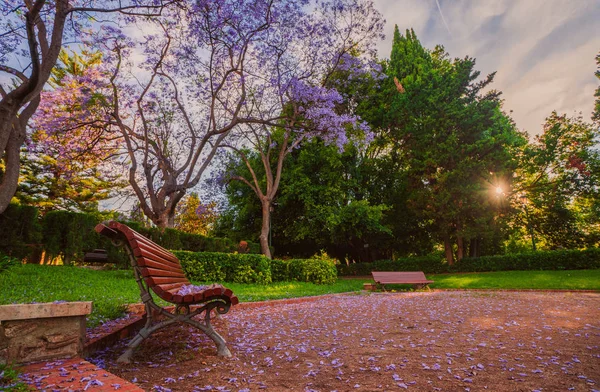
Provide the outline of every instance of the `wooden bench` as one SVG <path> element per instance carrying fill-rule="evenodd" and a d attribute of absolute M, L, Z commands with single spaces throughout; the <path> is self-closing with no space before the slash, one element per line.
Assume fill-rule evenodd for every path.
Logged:
<path fill-rule="evenodd" d="M 212 327 L 210 321 L 210 314 L 212 310 L 219 314 L 226 314 L 232 305 L 236 305 L 239 301 L 232 291 L 218 284 L 214 284 L 202 287 L 192 286 L 186 277 L 179 261 L 173 254 L 125 225 L 117 222 L 113 221 L 95 226 L 95 231 L 112 239 L 115 246 L 124 246 L 128 254 L 146 311 L 147 319 L 144 328 L 129 342 L 127 350 L 119 357 L 118 362 L 129 363 L 134 350 L 147 338 L 156 331 L 174 323 L 181 322 L 189 324 L 201 330 L 216 343 L 218 355 L 227 357 L 232 356 L 225 341 Z M 156 304 L 151 292 L 166 301 L 175 305 L 175 310 L 171 312 Z M 192 318 L 204 312 L 203 323 Z M 199 305 L 193 310 L 189 309 L 191 305 Z M 156 316 L 160 317 L 162 321 L 154 320 Z"/>
<path fill-rule="evenodd" d="M 375 282 L 382 287 L 385 292 L 385 284 L 411 284 L 416 289 L 420 289 L 426 287 L 431 283 L 435 282 L 427 279 L 422 271 L 400 272 L 372 271 L 372 275 Z"/>
<path fill-rule="evenodd" d="M 85 253 L 83 262 L 87 263 L 108 263 L 108 255 L 106 250 L 102 249 L 94 249 L 93 251 Z"/>

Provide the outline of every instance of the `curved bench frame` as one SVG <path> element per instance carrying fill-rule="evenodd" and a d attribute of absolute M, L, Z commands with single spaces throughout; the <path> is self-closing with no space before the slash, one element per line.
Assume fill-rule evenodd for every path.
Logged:
<path fill-rule="evenodd" d="M 118 363 L 130 363 L 134 350 L 147 338 L 153 333 L 174 323 L 187 323 L 203 331 L 217 345 L 217 356 L 230 357 L 231 353 L 227 347 L 224 338 L 215 331 L 210 322 L 210 313 L 214 309 L 217 314 L 224 314 L 228 312 L 231 306 L 239 302 L 237 298 L 231 291 L 218 284 L 213 284 L 203 291 L 192 295 L 181 296 L 172 294 L 180 287 L 191 282 L 184 278 L 170 278 L 176 283 L 170 283 L 169 278 L 153 276 L 149 269 L 139 265 L 138 260 L 144 263 L 145 257 L 134 250 L 138 241 L 141 241 L 154 249 L 162 255 L 170 256 L 176 263 L 183 274 L 180 264 L 176 257 L 169 252 L 127 226 L 111 220 L 108 225 L 102 224 L 97 225 L 95 231 L 110 238 L 115 246 L 123 246 L 128 254 L 146 311 L 147 319 L 145 325 L 134 338 L 130 341 L 126 350 L 118 359 Z M 175 305 L 175 309 L 172 313 L 155 303 L 150 290 L 164 300 Z M 204 313 L 203 323 L 192 318 Z M 193 310 L 189 306 L 197 304 L 201 305 Z M 161 316 L 166 319 L 155 322 Z"/>

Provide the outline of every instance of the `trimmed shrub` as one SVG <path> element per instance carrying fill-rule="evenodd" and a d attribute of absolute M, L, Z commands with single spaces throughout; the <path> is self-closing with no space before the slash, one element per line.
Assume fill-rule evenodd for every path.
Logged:
<path fill-rule="evenodd" d="M 584 250 L 562 250 L 501 255 L 497 256 L 487 256 L 476 258 L 467 258 L 462 260 L 449 268 L 449 272 L 480 272 L 497 271 L 520 270 L 566 270 L 589 269 L 596 269 L 600 268 L 600 249 L 596 248 L 591 248 Z"/>
<path fill-rule="evenodd" d="M 85 252 L 98 248 L 107 250 L 109 261 L 113 262 L 122 267 L 129 265 L 129 261 L 124 251 L 120 248 L 115 247 L 108 238 L 101 236 L 95 232 L 94 228 L 100 221 L 100 217 L 95 214 L 78 213 L 66 211 L 52 211 L 47 213 L 42 221 L 43 231 L 43 243 L 46 254 L 46 262 L 58 256 L 61 256 L 65 265 L 82 262 Z"/>
<path fill-rule="evenodd" d="M 600 249 L 592 248 L 584 250 L 574 250 L 542 251 L 525 253 L 490 256 L 485 256 L 477 258 L 466 258 L 450 266 L 444 260 L 437 257 L 404 258 L 393 261 L 389 260 L 381 260 L 370 263 L 359 263 L 347 265 L 338 265 L 338 273 L 343 276 L 367 276 L 373 271 L 422 271 L 427 274 L 434 274 L 454 272 L 482 272 L 520 270 L 561 270 L 594 269 L 600 268 Z"/>
<path fill-rule="evenodd" d="M 272 259 L 270 261 L 272 280 L 274 282 L 282 282 L 291 280 L 289 268 L 290 264 L 289 260 Z"/>
<path fill-rule="evenodd" d="M 370 263 L 356 263 L 347 265 L 343 264 L 337 266 L 338 273 L 343 276 L 365 276 L 370 275 L 372 271 L 422 271 L 428 274 L 432 274 L 448 272 L 447 265 L 444 260 L 437 256 L 424 256 L 426 257 L 402 258 L 395 260 L 380 260 Z"/>
<path fill-rule="evenodd" d="M 268 284 L 272 282 L 271 269 L 269 261 L 267 258 L 261 255 L 247 254 L 239 254 L 208 252 L 194 252 L 173 250 L 173 252 L 180 261 L 183 269 L 190 280 L 203 281 Z"/>
<path fill-rule="evenodd" d="M 18 259 L 11 257 L 6 255 L 0 254 L 0 273 L 1 273 L 16 265 L 20 263 Z"/>
<path fill-rule="evenodd" d="M 292 259 L 287 261 L 288 265 L 289 277 L 293 280 L 305 282 L 311 282 L 317 284 L 334 284 L 337 280 L 337 270 L 335 264 L 327 257 L 316 255 L 309 259 Z"/>
<path fill-rule="evenodd" d="M 93 228 L 105 218 L 99 213 L 90 214 L 65 211 L 50 211 L 38 223 L 38 210 L 34 207 L 15 204 L 11 204 L 4 213 L 0 214 L 0 252 L 21 259 L 38 262 L 42 251 L 46 252 L 46 262 L 60 255 L 64 264 L 78 263 L 83 261 L 85 252 L 98 248 L 107 249 L 109 260 L 116 263 L 120 266 L 129 266 L 129 261 L 123 249 L 114 247 L 108 238 L 98 235 Z M 167 228 L 163 230 L 155 227 L 147 228 L 138 222 L 123 222 L 136 231 L 167 249 L 195 251 L 223 252 L 232 253 L 237 251 L 238 244 L 227 238 L 215 238 L 182 232 L 174 229 Z M 260 254 L 260 245 L 248 241 L 248 253 L 255 254 Z"/>
<path fill-rule="evenodd" d="M 22 259 L 30 257 L 33 250 L 32 245 L 40 244 L 41 236 L 41 227 L 38 221 L 38 210 L 34 207 L 24 205 L 10 204 L 4 212 L 0 216 L 0 251 L 15 258 Z"/>
<path fill-rule="evenodd" d="M 156 227 L 144 227 L 138 222 L 125 222 L 124 223 L 139 233 L 147 237 L 161 246 L 167 249 L 176 250 L 185 250 L 195 252 L 214 252 L 233 253 L 238 251 L 238 243 L 228 238 L 212 237 L 208 237 L 201 235 L 182 232 L 174 229 L 167 228 L 163 230 Z M 260 246 L 247 240 L 248 246 L 248 253 L 253 254 L 260 254 Z"/>

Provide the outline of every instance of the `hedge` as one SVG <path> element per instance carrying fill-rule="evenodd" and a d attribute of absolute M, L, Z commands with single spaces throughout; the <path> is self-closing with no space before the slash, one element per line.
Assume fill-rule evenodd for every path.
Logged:
<path fill-rule="evenodd" d="M 338 274 L 342 276 L 365 276 L 370 275 L 372 271 L 422 271 L 428 274 L 432 274 L 448 272 L 447 265 L 442 258 L 435 256 L 424 256 L 426 257 L 402 258 L 395 260 L 380 260 L 369 263 L 356 263 L 347 265 L 343 264 L 337 266 Z"/>
<path fill-rule="evenodd" d="M 100 222 L 100 218 L 95 214 L 77 213 L 66 211 L 52 211 L 47 213 L 42 221 L 43 233 L 43 238 L 42 243 L 46 253 L 46 262 L 58 256 L 61 256 L 65 265 L 83 261 L 85 252 L 98 248 L 107 250 L 108 256 L 110 260 L 121 266 L 128 266 L 128 258 L 123 250 L 114 246 L 108 238 L 98 235 L 93 228 Z"/>
<path fill-rule="evenodd" d="M 295 281 L 310 282 L 318 284 L 334 284 L 337 280 L 337 271 L 334 264 L 328 260 L 318 258 L 306 259 L 278 260 L 270 260 L 262 255 L 246 254 L 232 254 L 209 252 L 200 252 L 178 251 L 173 251 L 180 261 L 183 269 L 190 280 L 206 282 L 223 282 L 246 283 L 267 284 L 278 281 Z"/>
<path fill-rule="evenodd" d="M 165 248 L 175 250 L 186 250 L 194 252 L 217 252 L 232 253 L 238 251 L 239 244 L 229 238 L 209 237 L 197 234 L 192 234 L 183 232 L 169 228 L 162 229 L 155 227 L 144 227 L 138 222 L 123 222 L 136 231 L 150 239 Z M 249 253 L 256 254 L 260 254 L 260 245 L 247 241 Z"/>
<path fill-rule="evenodd" d="M 237 254 L 209 252 L 195 252 L 174 250 L 172 251 L 179 260 L 185 273 L 189 279 L 197 281 L 247 283 L 268 284 L 272 282 L 271 270 L 269 259 L 262 255 L 248 254 Z"/>
<path fill-rule="evenodd" d="M 433 274 L 459 272 L 480 272 L 522 270 L 561 270 L 594 269 L 600 268 L 600 248 L 590 248 L 585 250 L 564 250 L 546 251 L 490 256 L 475 258 L 466 258 L 450 266 L 440 257 L 403 258 L 396 260 L 381 260 L 370 263 L 358 263 L 347 265 L 338 265 L 338 273 L 342 276 L 367 276 L 373 271 L 422 271 L 428 274 Z"/>
<path fill-rule="evenodd" d="M 305 282 L 310 282 L 318 284 L 334 284 L 337 280 L 337 270 L 335 264 L 331 263 L 330 261 L 317 258 L 312 258 L 310 259 L 292 259 L 288 261 L 287 260 L 290 280 Z"/>
<path fill-rule="evenodd" d="M 38 210 L 34 207 L 14 204 L 10 204 L 4 212 L 0 216 L 0 252 L 19 259 L 27 258 L 33 252 L 33 245 L 38 244 L 41 239 L 41 228 L 38 219 Z"/>
<path fill-rule="evenodd" d="M 480 272 L 497 271 L 520 270 L 566 270 L 589 269 L 596 269 L 600 268 L 600 248 L 590 248 L 585 250 L 565 250 L 545 251 L 482 257 L 464 259 L 450 268 L 450 272 Z"/>
<path fill-rule="evenodd" d="M 93 228 L 105 218 L 100 213 L 94 214 L 80 213 L 65 211 L 50 211 L 42 218 L 38 218 L 38 211 L 35 207 L 15 204 L 11 204 L 4 213 L 0 214 L 0 252 L 19 259 L 27 259 L 31 262 L 38 263 L 43 250 L 46 254 L 46 261 L 61 255 L 65 265 L 74 262 L 82 262 L 85 252 L 98 248 L 107 249 L 109 256 L 109 260 L 114 261 L 118 264 L 124 266 L 128 265 L 128 259 L 123 251 L 113 246 L 108 238 L 96 234 Z M 123 222 L 167 249 L 218 252 L 238 252 L 238 244 L 227 238 L 216 238 L 187 233 L 172 229 L 147 228 L 136 222 Z M 260 253 L 260 245 L 246 240 L 248 253 Z"/>

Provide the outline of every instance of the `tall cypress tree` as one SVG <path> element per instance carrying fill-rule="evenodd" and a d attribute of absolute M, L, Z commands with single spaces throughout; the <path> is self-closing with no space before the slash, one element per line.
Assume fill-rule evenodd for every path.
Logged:
<path fill-rule="evenodd" d="M 469 57 L 451 60 L 441 45 L 430 51 L 423 47 L 413 30 L 407 30 L 403 36 L 396 26 L 388 70 L 388 81 L 384 93 L 389 96 L 383 115 L 386 119 L 386 136 L 391 158 L 398 161 L 398 167 L 404 167 L 409 194 L 407 207 L 416 210 L 423 221 L 429 224 L 432 234 L 443 243 L 448 263 L 454 263 L 455 257 L 460 260 L 470 250 L 471 255 L 478 255 L 481 240 L 495 235 L 498 212 L 494 192 L 498 186 L 508 186 L 515 164 L 513 149 L 524 142 L 523 136 L 518 134 L 511 119 L 502 112 L 498 91 L 488 89 L 494 78 L 494 73 L 480 79 L 480 72 L 475 70 L 475 60 Z"/>

